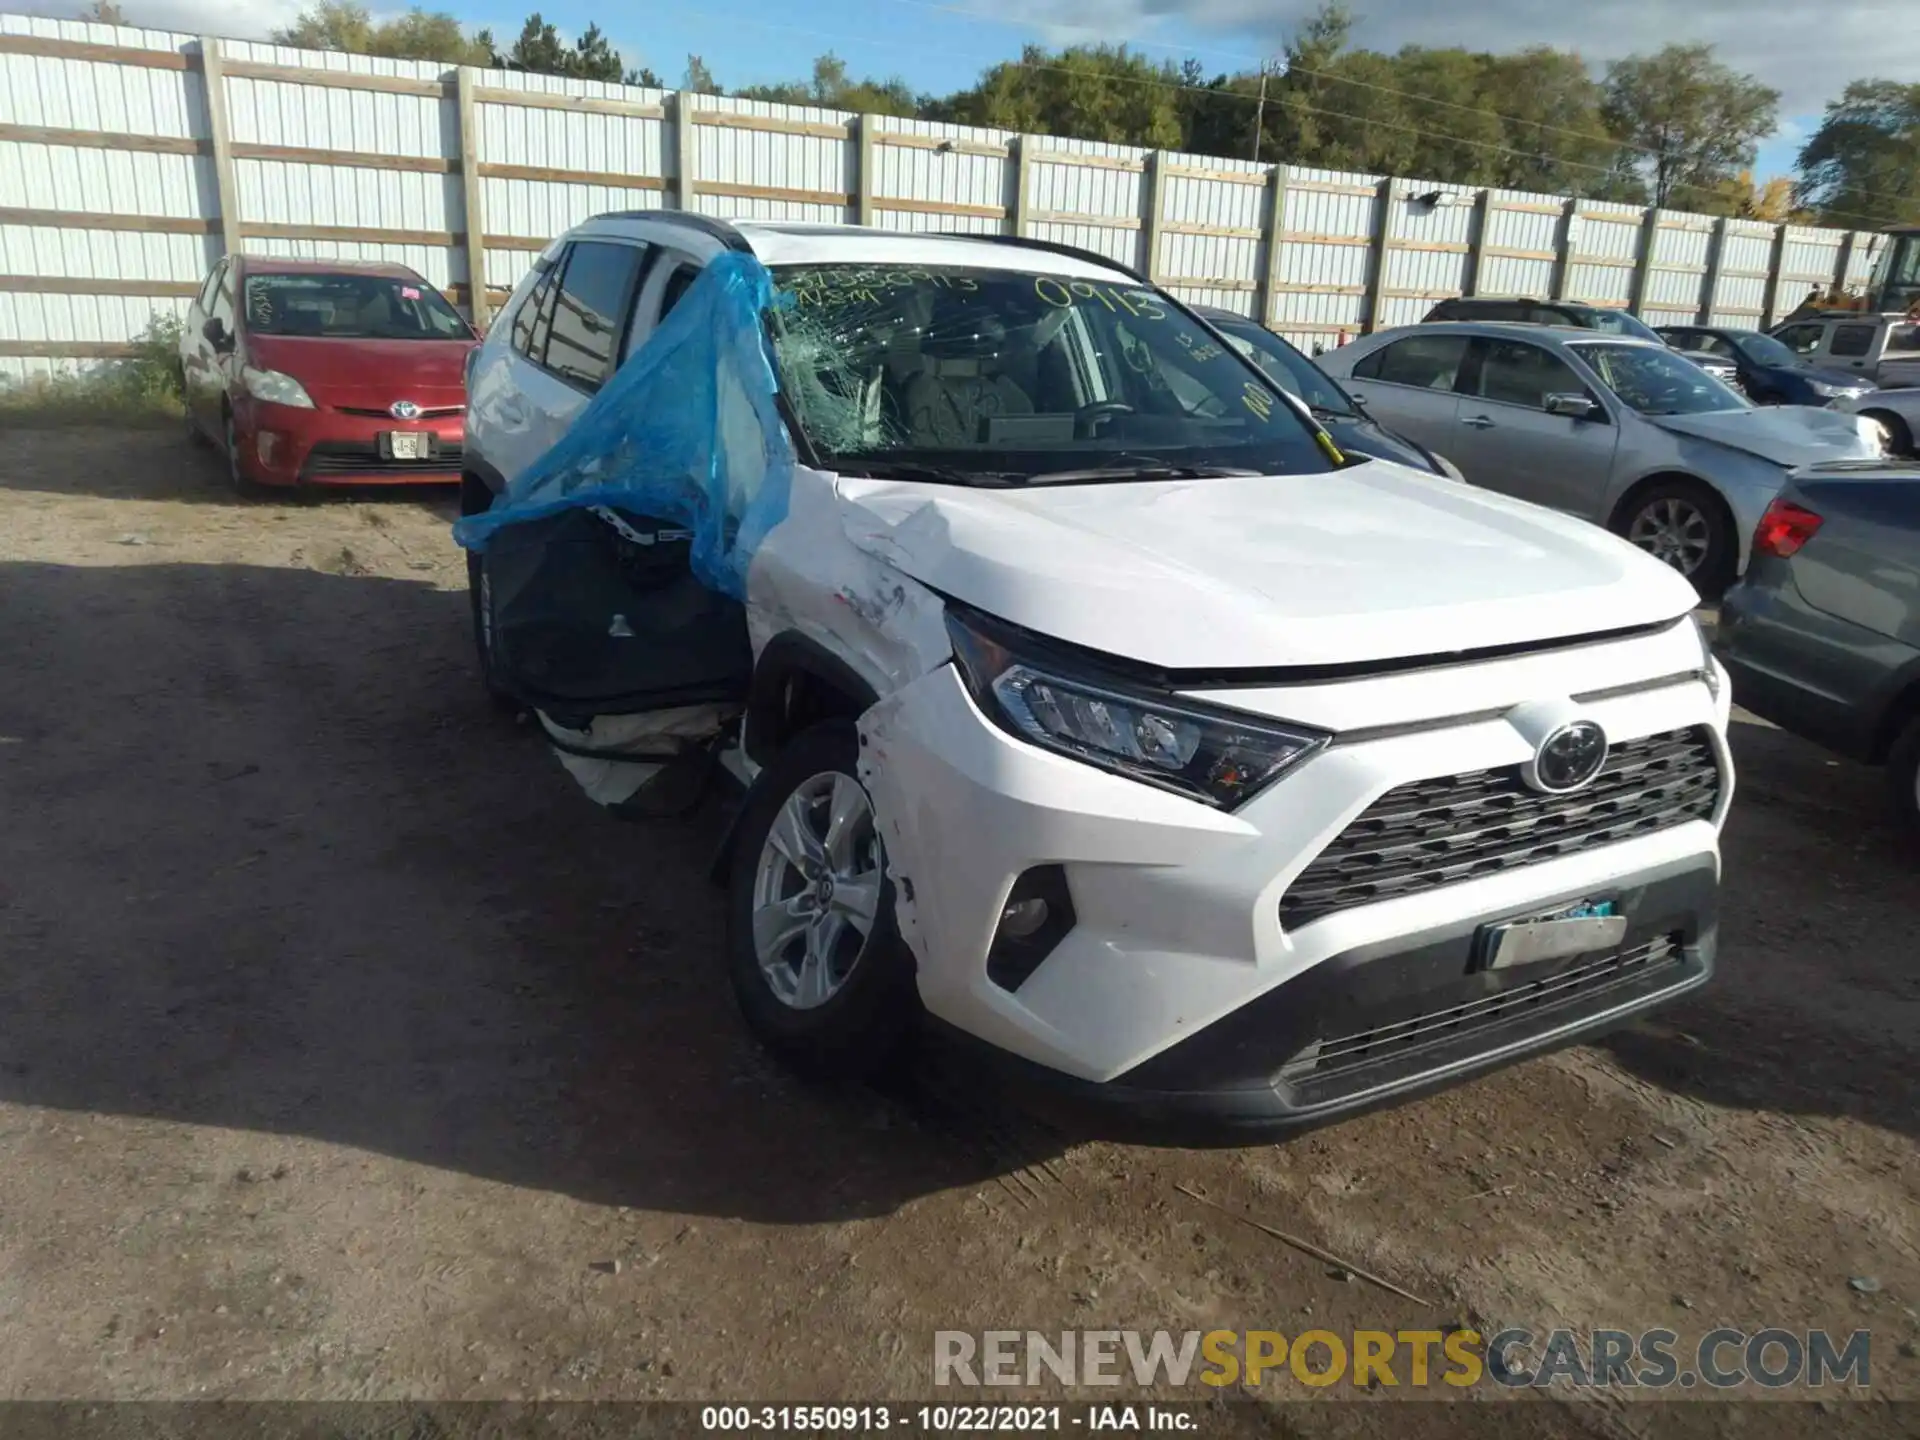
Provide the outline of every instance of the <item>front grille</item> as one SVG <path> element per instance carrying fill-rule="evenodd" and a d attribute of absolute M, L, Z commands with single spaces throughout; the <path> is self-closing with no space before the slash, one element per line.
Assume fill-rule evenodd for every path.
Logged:
<path fill-rule="evenodd" d="M 1469 1037 L 1476 1032 L 1519 1019 L 1550 1019 L 1546 1012 L 1589 999 L 1609 989 L 1647 979 L 1668 968 L 1679 968 L 1684 961 L 1683 936 L 1674 932 L 1547 977 L 1490 995 L 1330 1040 L 1316 1041 L 1281 1066 L 1280 1080 L 1325 1079 L 1336 1074 Z"/>
<path fill-rule="evenodd" d="M 1290 931 L 1342 910 L 1402 897 L 1608 845 L 1713 815 L 1722 781 L 1709 729 L 1697 726 L 1615 744 L 1595 781 L 1571 795 L 1542 794 L 1525 786 L 1518 765 L 1402 784 L 1379 799 L 1322 851 L 1290 885 L 1279 906 L 1282 925 Z"/>
<path fill-rule="evenodd" d="M 422 407 L 416 416 L 409 418 L 399 423 L 411 423 L 416 420 L 461 414 L 467 409 L 464 405 Z M 397 418 L 393 416 L 390 409 L 385 407 L 364 407 L 338 406 L 339 413 L 393 420 Z"/>
<path fill-rule="evenodd" d="M 310 448 L 303 470 L 305 475 L 336 475 L 362 473 L 416 473 L 433 475 L 459 471 L 462 463 L 462 446 L 436 443 L 430 459 L 415 461 L 398 461 L 382 457 L 376 444 L 369 442 L 322 441 Z"/>

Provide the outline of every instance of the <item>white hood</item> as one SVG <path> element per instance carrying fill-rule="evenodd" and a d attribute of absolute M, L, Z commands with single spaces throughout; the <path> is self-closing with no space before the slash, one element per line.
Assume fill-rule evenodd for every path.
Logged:
<path fill-rule="evenodd" d="M 1591 524 L 1388 462 L 1372 461 L 1343 471 L 1314 475 L 1092 484 L 997 490 L 863 479 L 838 480 L 846 531 L 854 543 L 936 590 L 1041 634 L 1170 669 L 1220 669 L 1349 663 L 1531 642 L 1677 618 L 1697 603 L 1691 587 L 1674 571 Z"/>
<path fill-rule="evenodd" d="M 1866 439 L 1854 417 L 1828 409 L 1802 406 L 1777 406 L 1714 412 L 1705 414 L 1644 417 L 1649 423 L 1675 433 L 1708 440 L 1790 468 L 1827 461 L 1878 457 L 1878 449 Z"/>

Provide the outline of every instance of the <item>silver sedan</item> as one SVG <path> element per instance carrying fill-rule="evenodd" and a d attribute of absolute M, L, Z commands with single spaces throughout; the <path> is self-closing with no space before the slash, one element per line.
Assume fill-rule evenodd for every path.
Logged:
<path fill-rule="evenodd" d="M 1753 529 L 1791 470 L 1818 463 L 1878 458 L 1886 442 L 1882 427 L 1861 417 L 1795 405 L 1761 408 L 1663 345 L 1581 329 L 1463 321 L 1381 331 L 1323 357 L 1319 363 L 1381 422 L 1450 457 L 1470 483 L 1578 515 L 1608 527 L 1682 571 L 1705 594 L 1717 594 L 1744 568 Z"/>

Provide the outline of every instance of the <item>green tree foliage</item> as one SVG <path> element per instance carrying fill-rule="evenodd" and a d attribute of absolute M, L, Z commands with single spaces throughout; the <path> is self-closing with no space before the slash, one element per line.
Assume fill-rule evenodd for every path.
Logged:
<path fill-rule="evenodd" d="M 482 66 L 493 64 L 494 56 L 490 37 L 483 31 L 469 38 L 453 15 L 414 8 L 395 18 L 376 22 L 366 7 L 351 0 L 321 0 L 289 26 L 271 33 L 274 43 L 309 48 Z"/>
<path fill-rule="evenodd" d="M 1710 46 L 1672 44 L 1650 56 L 1631 56 L 1608 66 L 1604 114 L 1613 133 L 1634 151 L 1631 164 L 1645 181 L 1652 204 L 1699 208 L 1725 192 L 1727 182 L 1752 165 L 1759 141 L 1776 129 L 1779 92 L 1714 60 Z"/>
<path fill-rule="evenodd" d="M 1170 64 L 1156 64 L 1121 46 L 1073 46 L 1056 54 L 1028 45 L 1018 63 L 1004 62 L 987 70 L 975 86 L 936 104 L 934 117 L 967 124 L 1177 150 L 1184 146 L 1182 71 Z"/>
<path fill-rule="evenodd" d="M 742 98 L 790 104 L 820 106 L 848 112 L 914 117 L 921 112 L 922 102 L 898 77 L 884 81 L 849 79 L 845 62 L 830 52 L 815 59 L 811 81 L 745 87 L 736 92 Z"/>
<path fill-rule="evenodd" d="M 1822 121 L 1799 153 L 1795 201 L 1813 209 L 1824 221 L 1851 229 L 1920 222 L 1920 84 L 1871 79 L 1850 83 L 1840 98 L 1828 104 Z"/>

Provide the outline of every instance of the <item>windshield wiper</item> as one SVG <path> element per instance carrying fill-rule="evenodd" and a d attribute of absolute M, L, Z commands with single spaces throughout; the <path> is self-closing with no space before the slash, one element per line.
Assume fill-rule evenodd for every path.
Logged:
<path fill-rule="evenodd" d="M 1250 477 L 1265 473 L 1257 469 L 1219 465 L 1179 465 L 1158 461 L 1040 472 L 1024 478 L 1027 485 L 1108 481 Z"/>
<path fill-rule="evenodd" d="M 927 482 L 967 486 L 1004 486 L 1010 483 L 1009 477 L 1002 472 L 970 471 L 909 461 L 861 460 L 842 468 L 836 467 L 836 473 L 848 478 L 869 478 Z"/>
<path fill-rule="evenodd" d="M 1364 418 L 1360 412 L 1353 410 L 1341 410 L 1317 404 L 1309 405 L 1310 413 L 1314 419 L 1322 421 L 1329 419 L 1359 419 Z"/>

